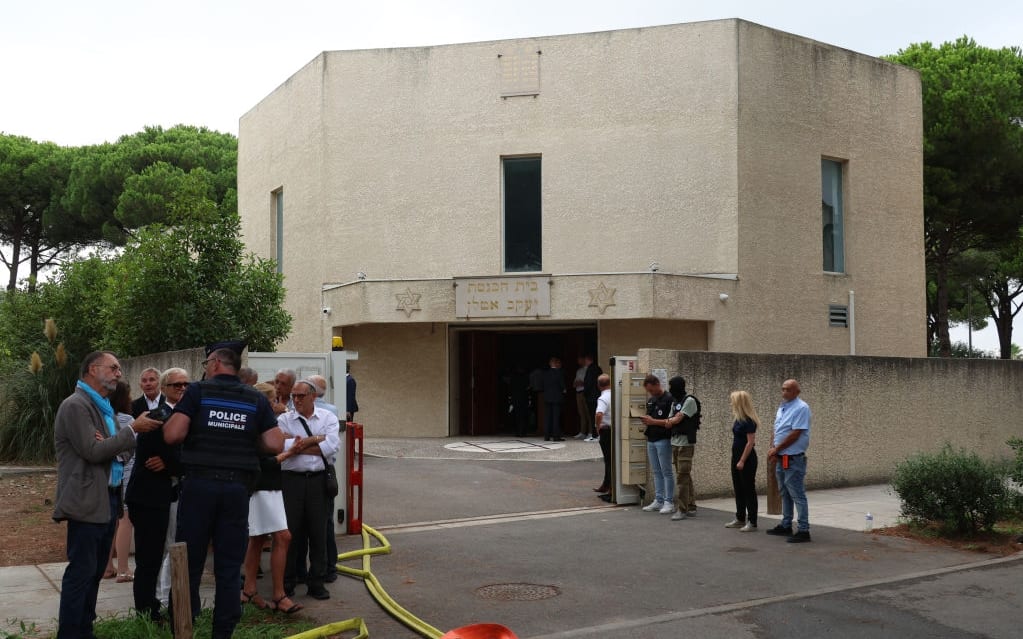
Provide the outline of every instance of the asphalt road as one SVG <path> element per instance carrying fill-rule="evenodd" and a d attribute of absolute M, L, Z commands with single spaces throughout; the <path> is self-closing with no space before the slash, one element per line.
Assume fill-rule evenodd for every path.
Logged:
<path fill-rule="evenodd" d="M 373 572 L 394 601 L 441 631 L 482 621 L 504 624 L 523 639 L 566 639 L 570 637 L 627 637 L 636 639 L 678 637 L 778 638 L 794 636 L 863 637 L 1018 637 L 1023 619 L 1023 561 L 985 563 L 986 556 L 853 531 L 814 526 L 814 543 L 797 545 L 760 533 L 745 534 L 722 528 L 731 514 L 703 509 L 696 518 L 677 522 L 630 507 L 604 507 L 590 489 L 599 482 L 601 466 L 595 462 L 458 461 L 366 458 L 364 521 L 386 534 L 393 552 L 371 559 Z M 371 636 L 398 639 L 417 637 L 374 604 L 361 581 L 344 577 L 330 588 L 335 595 L 329 602 L 309 602 L 307 610 L 323 623 L 360 615 L 367 621 Z M 354 549 L 359 538 L 344 538 L 341 551 Z"/>

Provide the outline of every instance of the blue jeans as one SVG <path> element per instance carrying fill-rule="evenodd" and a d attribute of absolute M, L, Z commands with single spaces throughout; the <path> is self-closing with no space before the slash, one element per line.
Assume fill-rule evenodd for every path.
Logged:
<path fill-rule="evenodd" d="M 99 587 L 108 559 L 120 510 L 119 495 L 110 493 L 110 520 L 104 524 L 89 523 L 72 520 L 67 520 L 66 552 L 69 563 L 62 577 L 57 639 L 94 639 L 93 624 L 96 617 L 96 605 Z"/>
<path fill-rule="evenodd" d="M 798 514 L 797 521 L 797 531 L 809 531 L 808 510 L 808 504 L 805 491 L 805 480 L 807 460 L 805 455 L 795 457 L 789 457 L 789 469 L 783 469 L 780 455 L 776 466 L 775 471 L 780 494 L 782 498 L 782 519 L 780 525 L 787 528 L 791 527 L 792 523 L 794 506 Z"/>
<path fill-rule="evenodd" d="M 183 480 L 179 498 L 176 540 L 187 544 L 191 611 L 193 619 L 200 613 L 199 587 L 206 559 L 208 545 L 212 542 L 214 557 L 215 595 L 212 628 L 212 638 L 230 638 L 241 616 L 241 607 L 239 594 L 241 569 L 248 542 L 248 512 L 249 498 L 247 486 L 239 482 L 193 478 Z"/>
<path fill-rule="evenodd" d="M 664 439 L 647 443 L 648 458 L 655 485 L 655 501 L 674 503 L 675 484 L 672 463 L 672 449 L 670 439 Z"/>

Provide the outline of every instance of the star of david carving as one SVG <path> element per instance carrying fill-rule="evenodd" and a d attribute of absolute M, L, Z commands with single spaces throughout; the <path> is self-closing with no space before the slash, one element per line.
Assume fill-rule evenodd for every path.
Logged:
<path fill-rule="evenodd" d="M 614 298 L 616 292 L 616 288 L 608 288 L 602 281 L 598 287 L 588 290 L 590 297 L 589 307 L 595 307 L 599 309 L 600 314 L 604 314 L 607 307 L 616 305 Z"/>
<path fill-rule="evenodd" d="M 401 293 L 395 294 L 398 303 L 396 309 L 404 312 L 409 319 L 414 311 L 422 310 L 419 302 L 422 294 L 412 292 L 408 287 L 405 292 Z"/>

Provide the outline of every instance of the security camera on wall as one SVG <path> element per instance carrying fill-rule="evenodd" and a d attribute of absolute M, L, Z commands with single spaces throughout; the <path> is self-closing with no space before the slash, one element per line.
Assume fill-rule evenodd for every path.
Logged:
<path fill-rule="evenodd" d="M 326 317 L 330 315 L 332 310 L 330 307 L 322 307 L 321 310 L 322 316 Z"/>

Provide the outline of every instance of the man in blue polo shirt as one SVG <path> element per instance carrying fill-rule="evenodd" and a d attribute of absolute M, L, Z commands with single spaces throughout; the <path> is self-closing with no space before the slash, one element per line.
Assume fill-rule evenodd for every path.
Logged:
<path fill-rule="evenodd" d="M 782 383 L 782 402 L 777 411 L 774 427 L 773 445 L 768 451 L 769 461 L 776 461 L 775 471 L 782 500 L 782 519 L 779 525 L 767 531 L 768 535 L 787 536 L 789 544 L 811 542 L 808 517 L 808 505 L 805 491 L 806 453 L 809 442 L 811 412 L 808 405 L 798 397 L 801 390 L 797 380 L 789 379 Z M 797 532 L 792 533 L 793 506 L 797 511 Z"/>

